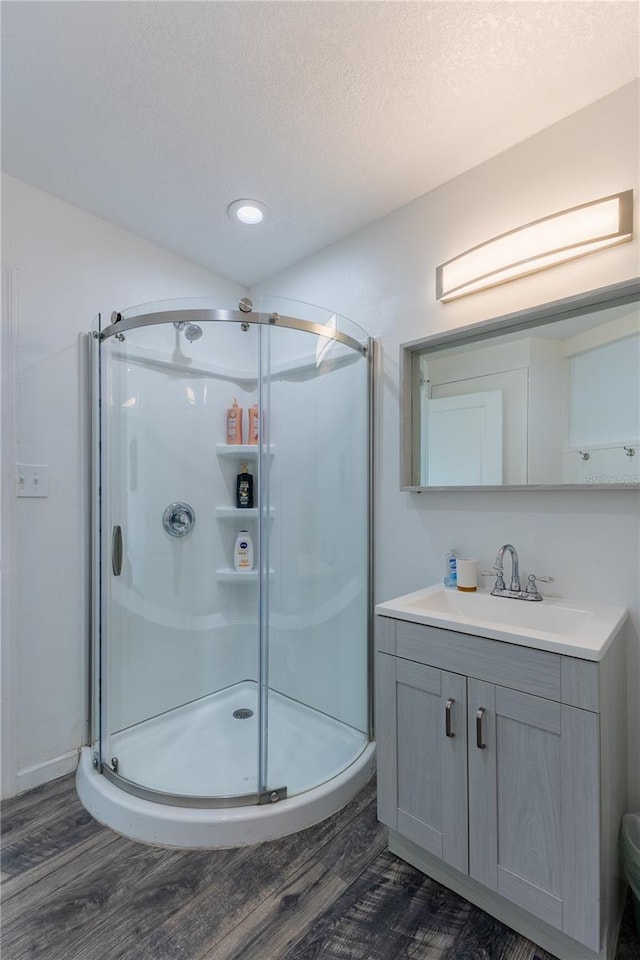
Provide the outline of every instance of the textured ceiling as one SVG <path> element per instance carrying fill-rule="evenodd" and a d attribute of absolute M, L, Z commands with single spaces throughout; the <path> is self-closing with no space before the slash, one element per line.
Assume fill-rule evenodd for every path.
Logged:
<path fill-rule="evenodd" d="M 331 243 L 634 79 L 638 74 L 638 4 L 634 2 L 268 2 L 6 2 L 2 2 L 3 58 L 3 170 L 245 284 L 252 284 Z M 229 222 L 226 206 L 237 197 L 257 197 L 270 207 L 269 221 L 252 230 Z"/>

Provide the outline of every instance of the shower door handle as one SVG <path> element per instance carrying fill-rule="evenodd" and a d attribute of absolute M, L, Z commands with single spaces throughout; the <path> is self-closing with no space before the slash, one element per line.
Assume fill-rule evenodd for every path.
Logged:
<path fill-rule="evenodd" d="M 120 576 L 122 571 L 123 551 L 122 531 L 120 525 L 114 525 L 112 533 L 112 570 L 114 576 Z"/>

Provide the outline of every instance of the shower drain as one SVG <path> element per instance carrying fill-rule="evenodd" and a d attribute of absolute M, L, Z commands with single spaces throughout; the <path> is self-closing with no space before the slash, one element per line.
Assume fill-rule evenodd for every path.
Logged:
<path fill-rule="evenodd" d="M 253 710 L 246 708 L 241 708 L 233 711 L 233 717 L 237 719 L 247 719 L 253 716 Z"/>

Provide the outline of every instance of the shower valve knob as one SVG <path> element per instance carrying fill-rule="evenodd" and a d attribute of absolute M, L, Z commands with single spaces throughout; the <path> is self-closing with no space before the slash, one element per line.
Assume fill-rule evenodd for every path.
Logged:
<path fill-rule="evenodd" d="M 170 535 L 174 537 L 182 537 L 190 532 L 195 523 L 195 512 L 189 504 L 182 502 L 174 502 L 168 506 L 164 512 L 162 520 L 165 531 Z"/>

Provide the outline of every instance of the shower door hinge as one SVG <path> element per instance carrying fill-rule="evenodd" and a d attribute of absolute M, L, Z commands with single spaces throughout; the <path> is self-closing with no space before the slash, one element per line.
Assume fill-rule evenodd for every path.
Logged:
<path fill-rule="evenodd" d="M 119 762 L 117 757 L 113 757 L 110 762 L 111 769 L 112 769 L 114 773 L 117 773 L 118 771 Z"/>
<path fill-rule="evenodd" d="M 268 790 L 259 794 L 259 805 L 273 803 L 287 798 L 287 786 L 272 790 Z"/>

